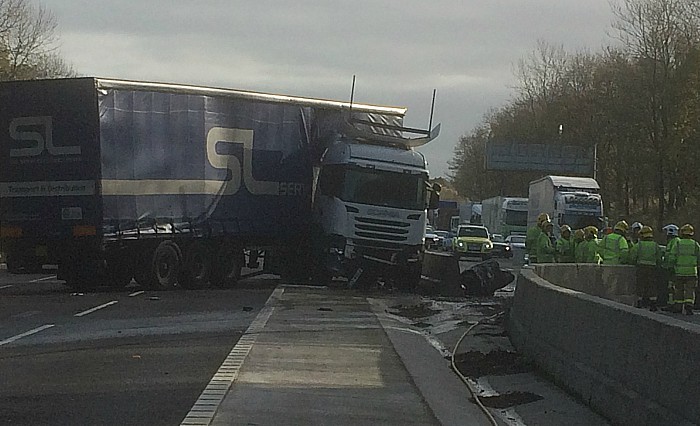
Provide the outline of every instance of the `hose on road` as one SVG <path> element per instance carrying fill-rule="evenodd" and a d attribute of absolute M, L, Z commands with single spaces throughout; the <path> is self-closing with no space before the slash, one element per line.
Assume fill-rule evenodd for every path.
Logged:
<path fill-rule="evenodd" d="M 465 377 L 457 367 L 455 361 L 455 356 L 460 345 L 466 336 L 479 325 L 487 321 L 489 321 L 499 317 L 506 313 L 503 311 L 488 317 L 483 318 L 470 326 L 462 335 L 457 342 L 451 355 L 451 364 L 452 368 L 464 383 L 466 384 L 476 403 L 491 423 L 494 426 L 499 426 L 498 422 L 487 408 L 483 404 L 479 396 L 477 391 L 473 386 L 466 376 Z"/>

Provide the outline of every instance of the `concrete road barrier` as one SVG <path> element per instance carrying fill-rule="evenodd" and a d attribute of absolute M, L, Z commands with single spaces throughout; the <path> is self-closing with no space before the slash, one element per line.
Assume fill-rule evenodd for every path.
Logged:
<path fill-rule="evenodd" d="M 508 322 L 509 335 L 514 346 L 554 380 L 559 385 L 569 390 L 617 425 L 671 425 L 700 424 L 700 405 L 697 401 L 700 389 L 700 326 L 555 285 L 540 277 L 532 269 L 523 269 L 520 274 Z"/>
<path fill-rule="evenodd" d="M 537 275 L 555 285 L 626 304 L 632 306 L 636 300 L 636 279 L 635 266 L 615 265 L 579 264 L 535 264 L 534 268 Z"/>

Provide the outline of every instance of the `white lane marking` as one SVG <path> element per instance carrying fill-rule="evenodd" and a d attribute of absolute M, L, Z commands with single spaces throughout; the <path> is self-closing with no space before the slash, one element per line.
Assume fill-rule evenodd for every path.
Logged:
<path fill-rule="evenodd" d="M 284 292 L 284 287 L 277 287 L 272 293 L 261 310 L 249 326 L 245 333 L 238 341 L 186 416 L 181 423 L 181 426 L 192 425 L 210 425 L 222 401 L 237 378 L 239 371 L 253 346 L 256 340 L 258 333 L 262 332 L 274 310 L 273 304 Z"/>
<path fill-rule="evenodd" d="M 3 285 L 5 286 L 0 286 L 0 289 L 4 289 L 9 288 L 14 286 L 12 285 Z"/>
<path fill-rule="evenodd" d="M 129 297 L 134 297 L 145 293 L 145 291 L 141 290 L 143 291 L 137 291 L 133 293 L 129 294 Z"/>
<path fill-rule="evenodd" d="M 106 303 L 87 310 L 76 314 L 73 316 L 77 317 L 81 317 L 89 314 L 96 311 L 118 303 L 118 301 L 112 301 L 107 303 Z"/>
<path fill-rule="evenodd" d="M 1 341 L 0 342 L 0 346 L 5 345 L 25 337 L 35 334 L 47 329 L 56 326 L 53 324 L 47 324 L 28 331 Z"/>
<path fill-rule="evenodd" d="M 33 283 L 49 280 L 54 279 L 58 276 L 55 275 L 52 275 L 52 276 L 45 277 L 37 279 L 35 279 L 28 282 Z"/>

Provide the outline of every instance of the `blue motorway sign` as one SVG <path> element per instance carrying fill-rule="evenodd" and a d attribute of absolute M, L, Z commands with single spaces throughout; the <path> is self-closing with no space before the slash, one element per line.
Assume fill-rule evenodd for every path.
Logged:
<path fill-rule="evenodd" d="M 593 175 L 594 167 L 594 152 L 592 148 L 570 145 L 548 144 L 500 143 L 487 143 L 486 148 L 486 166 L 488 170 L 515 171 L 538 171 L 556 174 Z"/>

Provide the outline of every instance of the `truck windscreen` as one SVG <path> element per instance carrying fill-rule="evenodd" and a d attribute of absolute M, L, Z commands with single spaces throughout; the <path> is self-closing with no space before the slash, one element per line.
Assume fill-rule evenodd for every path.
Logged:
<path fill-rule="evenodd" d="M 415 210 L 424 210 L 426 206 L 426 175 L 401 173 L 356 167 L 347 167 L 335 165 L 325 166 L 319 178 L 319 186 L 322 193 L 338 197 L 344 201 L 354 203 Z"/>

